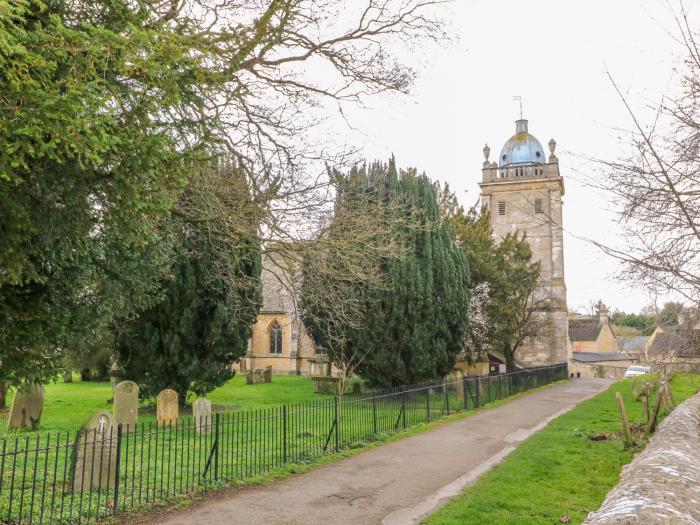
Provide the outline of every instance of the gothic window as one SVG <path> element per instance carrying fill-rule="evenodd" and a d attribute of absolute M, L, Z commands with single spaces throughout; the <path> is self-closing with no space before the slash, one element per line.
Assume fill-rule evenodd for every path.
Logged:
<path fill-rule="evenodd" d="M 270 326 L 269 334 L 270 342 L 270 354 L 282 354 L 282 330 L 280 324 L 275 320 Z"/>
<path fill-rule="evenodd" d="M 505 215 L 505 210 L 506 206 L 505 205 L 505 201 L 499 201 L 498 204 L 498 215 Z"/>
<path fill-rule="evenodd" d="M 537 198 L 536 200 L 535 198 L 534 205 L 535 213 L 544 213 L 543 204 L 543 202 L 541 198 Z"/>

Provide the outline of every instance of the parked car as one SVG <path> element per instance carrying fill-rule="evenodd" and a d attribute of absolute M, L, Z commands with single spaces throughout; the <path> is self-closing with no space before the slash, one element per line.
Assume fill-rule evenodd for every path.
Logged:
<path fill-rule="evenodd" d="M 625 378 L 651 373 L 651 368 L 646 366 L 631 366 L 627 368 L 627 369 L 624 375 Z"/>

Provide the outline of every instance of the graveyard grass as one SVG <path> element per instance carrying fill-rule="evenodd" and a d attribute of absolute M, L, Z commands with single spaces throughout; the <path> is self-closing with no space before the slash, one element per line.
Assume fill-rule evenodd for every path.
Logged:
<path fill-rule="evenodd" d="M 424 525 L 489 524 L 524 524 L 581 523 L 589 512 L 598 509 L 609 490 L 617 483 L 622 466 L 644 447 L 644 440 L 635 435 L 636 447 L 625 450 L 622 443 L 619 413 L 615 400 L 615 393 L 619 391 L 623 396 L 630 423 L 643 421 L 642 401 L 633 401 L 630 379 L 613 385 L 607 390 L 558 418 L 524 442 L 501 463 L 482 476 L 475 484 L 424 521 Z M 681 373 L 674 376 L 670 384 L 676 404 L 693 395 L 700 387 L 700 375 Z M 595 442 L 590 436 L 609 437 Z"/>
<path fill-rule="evenodd" d="M 76 381 L 76 375 L 73 383 L 63 383 L 59 378 L 58 382 L 45 385 L 45 402 L 38 432 L 74 431 L 80 428 L 90 416 L 99 408 L 112 412 L 112 405 L 107 402 L 112 396 L 110 382 L 86 382 Z M 296 403 L 319 398 L 318 394 L 313 394 L 313 384 L 310 380 L 300 376 L 273 376 L 273 382 L 255 385 L 245 385 L 245 375 L 237 374 L 233 379 L 207 396 L 212 403 L 214 411 L 220 410 L 223 405 L 238 410 L 260 409 L 285 403 Z M 155 422 L 155 406 L 150 402 L 140 408 L 139 423 Z M 7 418 L 14 394 L 10 391 L 7 402 L 8 409 L 0 419 L 0 436 L 6 435 Z M 9 434 L 24 435 L 28 432 L 17 430 Z M 195 399 L 191 397 L 190 403 Z"/>

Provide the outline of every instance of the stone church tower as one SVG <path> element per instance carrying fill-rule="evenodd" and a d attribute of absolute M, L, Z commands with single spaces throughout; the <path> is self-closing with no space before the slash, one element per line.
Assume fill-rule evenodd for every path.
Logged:
<path fill-rule="evenodd" d="M 516 133 L 505 143 L 496 162 L 489 162 L 490 148 L 486 144 L 484 151 L 485 159 L 482 170 L 481 195 L 483 204 L 489 208 L 494 236 L 499 239 L 512 232 L 525 233 L 532 250 L 534 260 L 539 260 L 541 265 L 540 282 L 534 296 L 540 304 L 535 313 L 535 317 L 541 324 L 539 335 L 525 341 L 516 353 L 516 361 L 523 366 L 534 366 L 567 362 L 568 324 L 563 249 L 562 211 L 563 181 L 559 171 L 558 160 L 554 153 L 556 144 L 553 139 L 549 141 L 549 154 L 548 159 L 540 142 L 528 132 L 528 120 L 516 120 Z"/>

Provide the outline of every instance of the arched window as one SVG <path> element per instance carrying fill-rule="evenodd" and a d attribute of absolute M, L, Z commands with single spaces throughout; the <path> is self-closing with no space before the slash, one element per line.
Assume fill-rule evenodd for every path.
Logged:
<path fill-rule="evenodd" d="M 269 332 L 270 344 L 270 354 L 282 354 L 282 330 L 280 325 L 275 319 L 270 326 Z"/>

